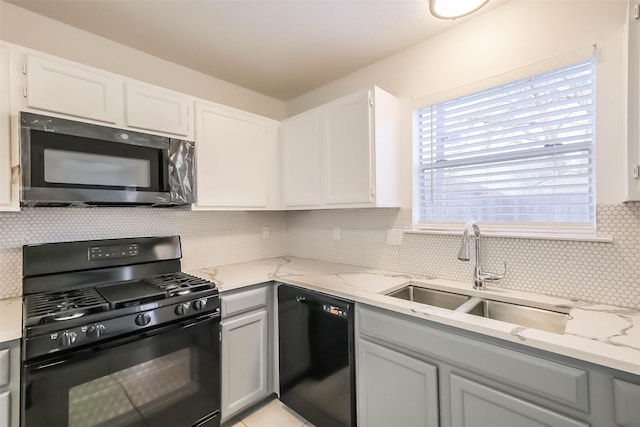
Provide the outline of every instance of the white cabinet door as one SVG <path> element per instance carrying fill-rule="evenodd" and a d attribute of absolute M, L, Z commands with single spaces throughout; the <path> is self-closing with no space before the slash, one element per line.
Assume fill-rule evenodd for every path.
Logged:
<path fill-rule="evenodd" d="M 266 309 L 226 320 L 221 323 L 222 337 L 222 378 L 221 411 L 223 419 L 227 419 L 235 413 L 252 405 L 268 394 L 268 346 L 268 318 Z"/>
<path fill-rule="evenodd" d="M 439 427 L 438 402 L 438 376 L 437 367 L 422 361 L 365 340 L 358 339 L 358 407 L 359 425 L 363 427 L 386 427 L 391 426 L 414 427 Z"/>
<path fill-rule="evenodd" d="M 627 65 L 627 145 L 628 154 L 627 159 L 628 163 L 627 180 L 627 201 L 636 201 L 640 200 L 640 81 L 638 78 L 640 71 L 640 20 L 635 18 L 636 1 L 630 1 L 628 4 L 628 22 L 625 28 L 627 41 L 626 45 Z"/>
<path fill-rule="evenodd" d="M 12 190 L 11 135 L 10 128 L 11 124 L 10 101 L 9 51 L 6 47 L 0 47 L 0 210 L 4 210 L 12 206 Z"/>
<path fill-rule="evenodd" d="M 190 131 L 189 98 L 169 91 L 154 87 L 130 83 L 126 83 L 125 92 L 125 125 L 134 128 L 171 134 L 181 136 L 189 136 Z"/>
<path fill-rule="evenodd" d="M 330 205 L 373 203 L 373 150 L 371 106 L 371 93 L 367 91 L 342 98 L 326 105 L 321 108 L 321 129 L 323 141 L 323 159 L 325 202 Z"/>
<path fill-rule="evenodd" d="M 269 148 L 268 129 L 268 119 L 220 105 L 196 103 L 195 130 L 197 173 L 197 208 L 207 208 L 264 209 L 267 205 L 267 189 L 270 181 L 267 172 L 267 157 Z"/>
<path fill-rule="evenodd" d="M 27 107 L 61 114 L 113 124 L 121 122 L 122 112 L 122 85 L 120 81 L 98 70 L 67 62 L 57 61 L 29 55 L 27 59 Z"/>
<path fill-rule="evenodd" d="M 283 203 L 286 208 L 299 208 L 318 207 L 322 204 L 320 158 L 321 154 L 320 145 L 320 114 L 318 110 L 311 110 L 286 120 L 281 124 L 280 133 L 282 168 L 282 179 Z"/>

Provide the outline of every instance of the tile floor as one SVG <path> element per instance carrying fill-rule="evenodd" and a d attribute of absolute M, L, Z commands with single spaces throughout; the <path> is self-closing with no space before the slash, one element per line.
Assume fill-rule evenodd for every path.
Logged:
<path fill-rule="evenodd" d="M 288 408 L 281 402 L 277 398 L 244 418 L 230 427 L 314 427 L 304 419 Z"/>

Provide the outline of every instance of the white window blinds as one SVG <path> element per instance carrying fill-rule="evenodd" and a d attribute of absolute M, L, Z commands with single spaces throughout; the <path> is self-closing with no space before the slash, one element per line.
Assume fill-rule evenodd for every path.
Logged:
<path fill-rule="evenodd" d="M 594 164 L 595 80 L 595 57 L 581 62 L 451 100 L 415 110 L 417 168 L 416 208 L 419 212 L 419 222 L 456 221 L 474 220 L 484 222 L 519 223 L 528 228 L 532 223 L 566 225 L 567 230 L 593 230 L 595 222 Z"/>

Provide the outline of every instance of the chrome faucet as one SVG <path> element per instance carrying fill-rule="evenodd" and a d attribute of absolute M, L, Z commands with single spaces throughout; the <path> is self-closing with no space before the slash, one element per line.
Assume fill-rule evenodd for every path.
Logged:
<path fill-rule="evenodd" d="M 505 277 L 506 271 L 506 262 L 503 262 L 504 266 L 504 271 L 500 274 L 493 273 L 482 270 L 480 243 L 481 234 L 478 225 L 474 222 L 468 222 L 463 233 L 462 240 L 458 256 L 458 260 L 463 261 L 470 261 L 469 233 L 471 229 L 475 243 L 475 256 L 474 279 L 473 289 L 482 290 L 486 289 L 485 282 L 492 282 L 500 280 Z"/>

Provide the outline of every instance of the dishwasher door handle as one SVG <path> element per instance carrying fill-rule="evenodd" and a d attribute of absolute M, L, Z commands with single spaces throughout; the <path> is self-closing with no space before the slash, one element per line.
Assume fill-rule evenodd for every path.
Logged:
<path fill-rule="evenodd" d="M 322 308 L 323 304 L 319 303 L 320 302 L 313 301 L 306 299 L 306 297 L 297 295 L 299 296 L 296 296 L 296 301 L 303 304 L 311 306 L 316 307 Z"/>

